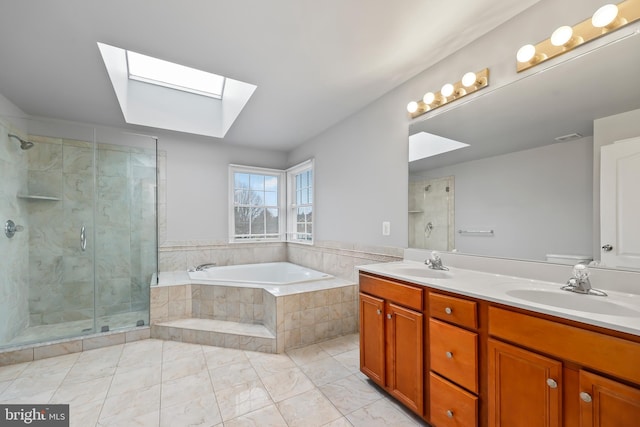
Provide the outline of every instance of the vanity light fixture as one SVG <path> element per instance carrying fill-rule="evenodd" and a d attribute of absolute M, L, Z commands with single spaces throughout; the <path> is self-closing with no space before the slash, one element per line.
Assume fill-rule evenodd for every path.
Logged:
<path fill-rule="evenodd" d="M 626 0 L 616 4 L 608 4 L 601 7 L 589 18 L 573 26 L 561 26 L 554 31 L 550 38 L 535 45 L 529 44 L 522 46 L 516 54 L 517 66 L 517 72 L 521 72 L 552 58 L 567 52 L 578 46 L 598 38 L 603 35 L 621 28 L 640 19 L 640 0 Z"/>
<path fill-rule="evenodd" d="M 408 103 L 407 110 L 411 118 L 415 118 L 430 111 L 456 100 L 485 87 L 489 85 L 489 68 L 476 72 L 469 72 L 463 75 L 462 80 L 455 83 L 445 83 L 439 92 L 426 92 L 421 101 L 412 101 Z"/>

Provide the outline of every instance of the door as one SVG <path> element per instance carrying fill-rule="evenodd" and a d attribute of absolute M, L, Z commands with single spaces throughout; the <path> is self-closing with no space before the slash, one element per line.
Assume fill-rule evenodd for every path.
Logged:
<path fill-rule="evenodd" d="M 580 404 L 581 412 L 580 427 L 637 427 L 640 422 L 640 390 L 600 376 L 584 371 L 580 371 Z"/>
<path fill-rule="evenodd" d="M 387 303 L 386 310 L 386 331 L 388 344 L 387 351 L 387 384 L 392 395 L 419 414 L 423 415 L 423 317 L 421 313 L 406 309 L 392 303 Z"/>
<path fill-rule="evenodd" d="M 366 294 L 360 293 L 360 368 L 363 373 L 382 386 L 385 386 L 385 365 L 384 324 L 384 300 Z"/>
<path fill-rule="evenodd" d="M 514 346 L 494 340 L 489 339 L 488 349 L 489 367 L 489 426 L 514 427 L 560 427 L 562 422 L 561 403 L 562 397 L 561 388 L 562 366 L 560 362 Z"/>
<path fill-rule="evenodd" d="M 640 137 L 637 137 L 601 147 L 601 183 L 600 194 L 601 236 L 601 263 L 607 267 L 640 269 L 640 210 L 640 154 Z"/>

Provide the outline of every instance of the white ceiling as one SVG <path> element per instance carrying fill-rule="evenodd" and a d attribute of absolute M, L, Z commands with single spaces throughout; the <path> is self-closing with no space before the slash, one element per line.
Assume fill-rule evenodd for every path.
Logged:
<path fill-rule="evenodd" d="M 125 123 L 96 43 L 102 42 L 258 85 L 257 90 L 224 139 L 225 143 L 281 150 L 289 150 L 315 136 L 539 0 L 363 0 L 192 0 L 186 1 L 120 0 L 108 1 L 86 0 L 2 0 L 0 11 L 0 93 L 30 115 L 143 130 Z"/>

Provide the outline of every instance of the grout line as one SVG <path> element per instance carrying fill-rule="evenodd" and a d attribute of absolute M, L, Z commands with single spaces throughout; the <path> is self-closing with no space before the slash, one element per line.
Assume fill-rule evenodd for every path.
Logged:
<path fill-rule="evenodd" d="M 204 357 L 206 369 L 207 369 L 207 374 L 209 378 L 212 392 L 214 398 L 216 402 L 216 405 L 220 419 L 220 425 L 223 425 L 222 411 L 221 410 L 220 405 L 218 401 L 218 397 L 216 394 L 215 389 L 213 384 L 213 380 L 211 376 L 211 370 L 208 364 L 208 361 L 204 351 L 203 345 L 200 345 L 203 357 Z M 216 426 L 218 425 L 217 423 Z"/>

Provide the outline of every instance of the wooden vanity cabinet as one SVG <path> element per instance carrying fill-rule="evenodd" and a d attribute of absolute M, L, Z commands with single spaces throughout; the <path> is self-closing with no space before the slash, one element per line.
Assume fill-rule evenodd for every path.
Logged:
<path fill-rule="evenodd" d="M 640 390 L 589 372 L 581 370 L 579 374 L 580 406 L 580 427 L 627 427 L 640 425 Z"/>
<path fill-rule="evenodd" d="M 640 427 L 640 337 L 539 313 L 473 298 L 373 275 L 360 273 L 360 363 L 361 371 L 434 427 Z"/>
<path fill-rule="evenodd" d="M 374 297 L 361 292 L 359 300 L 360 310 L 360 368 L 362 372 L 378 384 L 384 387 L 386 382 L 385 371 L 385 352 L 384 315 L 385 307 L 383 299 Z"/>
<path fill-rule="evenodd" d="M 422 416 L 424 407 L 423 380 L 424 373 L 423 362 L 424 330 L 422 309 L 423 305 L 423 289 L 397 282 L 361 274 L 360 281 L 360 370 L 413 411 Z"/>
<path fill-rule="evenodd" d="M 477 302 L 432 291 L 429 291 L 429 355 L 430 376 L 429 381 L 429 422 L 438 427 L 451 427 L 458 426 L 473 427 L 478 425 L 478 395 L 480 391 L 479 376 L 479 362 Z"/>
<path fill-rule="evenodd" d="M 489 426 L 527 426 L 532 425 L 574 427 L 635 427 L 640 425 L 640 362 L 640 340 L 620 333 L 608 333 L 563 323 L 550 318 L 497 307 L 489 307 L 488 384 Z"/>
<path fill-rule="evenodd" d="M 489 338 L 488 348 L 489 380 L 489 425 L 505 427 L 525 427 L 534 426 L 557 427 L 562 426 L 561 408 L 562 400 L 562 363 L 521 348 Z"/>

